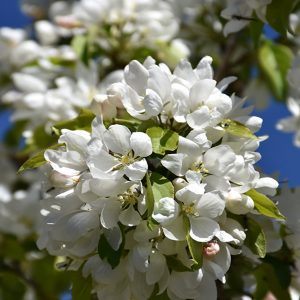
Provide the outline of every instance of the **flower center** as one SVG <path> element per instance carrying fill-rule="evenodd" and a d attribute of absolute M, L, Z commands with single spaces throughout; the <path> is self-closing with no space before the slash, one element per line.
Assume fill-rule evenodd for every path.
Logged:
<path fill-rule="evenodd" d="M 196 209 L 195 206 L 195 204 L 194 203 L 187 205 L 188 204 L 183 204 L 182 207 L 182 211 L 186 213 L 187 215 L 191 215 L 197 217 L 199 216 L 199 214 Z"/>
<path fill-rule="evenodd" d="M 206 258 L 210 259 L 217 255 L 220 251 L 220 247 L 217 241 L 215 240 L 213 240 L 213 241 L 206 243 L 203 248 L 203 253 Z"/>

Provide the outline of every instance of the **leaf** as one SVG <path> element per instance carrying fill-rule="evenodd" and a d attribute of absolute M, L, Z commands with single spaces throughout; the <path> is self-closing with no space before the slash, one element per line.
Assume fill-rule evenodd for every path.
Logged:
<path fill-rule="evenodd" d="M 170 297 L 169 299 L 166 289 L 162 294 L 158 295 L 157 296 L 157 292 L 155 293 L 154 294 L 155 290 L 148 300 L 170 300 Z"/>
<path fill-rule="evenodd" d="M 158 173 L 153 172 L 150 177 L 150 181 L 151 183 L 154 200 L 155 201 L 153 202 L 158 201 L 162 198 L 168 197 L 170 198 L 174 198 L 174 187 L 172 183 L 165 177 Z"/>
<path fill-rule="evenodd" d="M 21 121 L 16 121 L 12 126 L 5 134 L 4 140 L 6 145 L 13 147 L 18 146 L 21 140 L 22 134 L 24 131 L 28 122 L 27 120 L 19 120 Z"/>
<path fill-rule="evenodd" d="M 255 205 L 255 209 L 263 215 L 273 218 L 278 219 L 284 220 L 285 218 L 280 212 L 279 210 L 273 201 L 266 196 L 258 192 L 254 189 L 252 189 L 245 193 L 245 194 L 252 198 L 252 201 L 253 199 Z"/>
<path fill-rule="evenodd" d="M 109 264 L 111 265 L 112 269 L 116 268 L 119 264 L 122 256 L 125 243 L 125 240 L 123 236 L 122 242 L 118 250 L 114 250 L 109 243 L 106 238 L 104 234 L 103 233 L 100 237 L 98 245 L 98 254 L 101 259 L 106 259 Z"/>
<path fill-rule="evenodd" d="M 146 178 L 146 186 L 147 184 L 146 190 L 147 208 L 147 212 L 148 218 L 151 218 L 153 212 L 154 206 L 154 197 L 153 193 L 152 186 L 150 179 L 149 173 L 147 171 Z"/>
<path fill-rule="evenodd" d="M 260 20 L 258 19 L 254 22 L 250 22 L 250 27 L 249 25 L 250 32 L 255 49 L 256 48 L 258 47 L 261 34 L 263 30 L 264 23 Z"/>
<path fill-rule="evenodd" d="M 91 300 L 92 298 L 91 292 L 92 290 L 92 282 L 90 277 L 86 278 L 82 277 L 81 270 L 80 270 L 76 272 L 72 272 L 72 300 Z"/>
<path fill-rule="evenodd" d="M 88 52 L 88 37 L 84 35 L 77 35 L 72 39 L 71 46 L 77 55 L 80 60 L 86 65 L 88 65 L 89 57 Z"/>
<path fill-rule="evenodd" d="M 163 129 L 159 127 L 151 127 L 146 130 L 147 135 L 151 138 L 153 152 L 157 154 L 161 154 L 164 155 L 166 151 L 173 151 L 177 149 L 179 137 L 178 133 L 175 132 L 169 129 Z"/>
<path fill-rule="evenodd" d="M 54 144 L 55 143 L 57 143 L 57 137 L 49 134 L 46 131 L 44 126 L 39 126 L 34 130 L 33 135 L 30 139 L 30 140 L 29 144 L 35 148 L 33 149 L 44 149 Z"/>
<path fill-rule="evenodd" d="M 266 240 L 264 232 L 261 227 L 257 222 L 252 219 L 248 218 L 247 223 L 247 229 L 246 238 L 244 244 L 255 254 L 260 256 L 258 257 L 264 258 L 266 254 Z"/>
<path fill-rule="evenodd" d="M 47 162 L 44 157 L 44 152 L 48 149 L 57 149 L 62 146 L 64 145 L 62 144 L 56 144 L 52 146 L 39 152 L 33 156 L 23 163 L 17 172 L 17 174 L 19 174 L 24 171 L 26 170 L 33 169 L 39 167 L 43 165 Z"/>
<path fill-rule="evenodd" d="M 260 66 L 270 86 L 275 97 L 279 100 L 285 100 L 288 90 L 288 85 L 286 77 L 291 64 L 293 58 L 293 54 L 289 48 L 283 45 L 273 43 L 267 40 L 260 48 L 258 52 L 258 58 Z"/>
<path fill-rule="evenodd" d="M 203 243 L 198 242 L 192 239 L 188 233 L 186 237 L 189 251 L 192 257 L 193 264 L 192 267 L 193 270 L 197 270 L 201 268 L 203 264 Z"/>
<path fill-rule="evenodd" d="M 220 124 L 221 127 L 228 133 L 232 135 L 240 137 L 245 138 L 257 139 L 257 137 L 252 133 L 250 129 L 240 122 L 229 119 L 224 119 Z"/>
<path fill-rule="evenodd" d="M 86 109 L 82 109 L 77 117 L 70 120 L 60 122 L 55 124 L 52 128 L 55 134 L 60 135 L 61 133 L 61 129 L 65 129 L 74 130 L 81 129 L 89 131 L 91 130 L 91 124 L 95 116 L 91 111 Z"/>
<path fill-rule="evenodd" d="M 190 231 L 190 222 L 187 216 L 183 216 L 184 226 L 185 224 L 186 235 L 186 239 L 189 251 L 193 261 L 192 270 L 197 270 L 201 268 L 203 263 L 203 243 L 201 243 L 196 241 L 191 238 L 189 233 Z"/>
<path fill-rule="evenodd" d="M 285 36 L 287 35 L 287 30 L 290 30 L 289 25 L 289 17 L 294 7 L 295 1 L 293 0 L 288 0 L 282 1 L 278 0 L 274 0 L 269 4 L 267 5 L 266 16 L 266 18 L 270 26 L 271 26 L 278 32 Z"/>
<path fill-rule="evenodd" d="M 167 265 L 169 269 L 170 270 L 178 272 L 188 272 L 193 271 L 190 269 L 181 262 L 176 256 L 172 255 L 165 255 Z"/>
<path fill-rule="evenodd" d="M 289 300 L 291 299 L 287 288 L 283 287 L 277 277 L 274 268 L 271 264 L 266 263 L 262 263 L 264 264 L 259 265 L 254 272 L 254 273 L 256 280 L 256 290 L 254 295 L 254 299 L 259 300 L 263 300 L 268 292 L 271 291 L 277 299 L 282 299 Z"/>

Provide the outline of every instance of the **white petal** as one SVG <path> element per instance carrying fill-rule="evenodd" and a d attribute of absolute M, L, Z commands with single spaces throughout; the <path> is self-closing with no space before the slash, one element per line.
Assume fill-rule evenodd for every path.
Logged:
<path fill-rule="evenodd" d="M 189 217 L 191 227 L 190 230 L 190 236 L 195 240 L 199 242 L 207 242 L 211 240 L 220 229 L 219 224 L 213 220 L 208 218 L 202 217 L 194 218 L 196 217 Z"/>
<path fill-rule="evenodd" d="M 186 204 L 191 204 L 200 199 L 203 194 L 204 194 L 205 189 L 205 184 L 191 183 L 176 192 L 176 198 L 180 201 Z"/>
<path fill-rule="evenodd" d="M 130 205 L 127 209 L 120 212 L 119 219 L 122 224 L 130 227 L 138 225 L 141 221 L 142 219 L 138 212 L 136 211 L 132 205 Z"/>
<path fill-rule="evenodd" d="M 160 281 L 161 277 L 162 277 L 165 270 L 166 264 L 166 260 L 164 256 L 158 252 L 154 252 L 156 253 L 151 253 L 149 259 L 150 261 L 148 269 L 146 273 L 146 281 L 148 285 L 152 285 Z"/>
<path fill-rule="evenodd" d="M 113 228 L 108 230 L 104 230 L 104 234 L 108 242 L 112 248 L 116 251 L 118 250 L 122 242 L 122 233 L 119 227 L 120 226 L 117 226 Z"/>
<path fill-rule="evenodd" d="M 179 216 L 174 222 L 169 225 L 167 225 L 163 226 L 163 231 L 166 237 L 171 240 L 178 241 L 184 241 L 186 238 L 186 232 L 185 227 L 182 216 Z"/>
<path fill-rule="evenodd" d="M 143 160 L 137 161 L 127 166 L 124 171 L 125 175 L 131 180 L 142 180 L 146 173 L 148 169 L 148 165 L 146 159 L 141 159 Z"/>
<path fill-rule="evenodd" d="M 166 99 L 169 95 L 171 91 L 171 85 L 170 80 L 167 74 L 162 71 L 158 66 L 154 65 L 149 69 L 149 71 L 148 88 L 153 90 L 154 91 L 159 95 L 162 100 Z"/>
<path fill-rule="evenodd" d="M 143 102 L 147 115 L 151 116 L 157 116 L 162 112 L 163 108 L 163 104 L 162 100 L 158 94 L 154 91 L 149 89 L 147 89 L 147 93 L 145 97 L 144 98 Z"/>
<path fill-rule="evenodd" d="M 101 213 L 100 220 L 103 227 L 109 229 L 117 226 L 117 224 L 119 220 L 119 214 L 121 210 L 120 204 L 118 201 L 108 200 L 104 206 L 102 211 Z"/>
<path fill-rule="evenodd" d="M 213 79 L 213 70 L 211 65 L 213 60 L 212 57 L 208 56 L 206 56 L 202 58 L 196 68 L 195 71 L 199 79 Z"/>
<path fill-rule="evenodd" d="M 112 151 L 116 153 L 122 154 L 126 154 L 131 150 L 130 143 L 130 138 L 131 134 L 130 130 L 126 127 L 122 125 L 114 124 L 116 125 L 111 125 L 108 129 L 103 135 L 104 141 L 107 147 Z"/>
<path fill-rule="evenodd" d="M 197 286 L 197 291 L 199 295 L 195 300 L 209 299 L 210 300 L 217 300 L 217 288 L 215 280 L 208 272 L 205 272 L 203 277 L 198 287 Z"/>
<path fill-rule="evenodd" d="M 190 114 L 187 115 L 187 122 L 190 127 L 194 129 L 203 129 L 210 125 L 211 121 L 212 118 L 208 107 L 206 106 L 202 106 L 204 107 L 201 107 Z"/>
<path fill-rule="evenodd" d="M 219 195 L 215 193 L 211 192 L 207 193 L 205 193 L 198 202 L 195 207 L 201 216 L 211 218 L 215 218 L 223 213 L 225 206 L 225 201 L 221 199 Z"/>
<path fill-rule="evenodd" d="M 196 81 L 196 77 L 193 70 L 191 65 L 189 61 L 183 59 L 180 62 L 176 67 L 174 71 L 174 75 L 186 80 L 192 84 L 193 83 Z"/>
<path fill-rule="evenodd" d="M 130 143 L 131 147 L 134 152 L 134 156 L 137 157 L 146 157 L 152 154 L 152 143 L 150 138 L 147 134 L 140 132 L 133 132 L 130 138 Z"/>
<path fill-rule="evenodd" d="M 45 82 L 38 78 L 34 76 L 28 74 L 20 73 L 15 73 L 12 75 L 14 83 L 17 88 L 23 92 L 27 93 L 36 92 L 44 92 L 47 90 L 47 86 Z"/>
<path fill-rule="evenodd" d="M 179 207 L 177 203 L 174 199 L 166 197 L 165 198 L 161 198 L 159 201 L 155 201 L 153 214 L 152 215 L 153 219 L 164 226 L 168 225 L 174 221 L 177 217 L 179 213 Z"/>
<path fill-rule="evenodd" d="M 187 155 L 182 153 L 178 153 L 180 154 L 169 154 L 164 157 L 161 161 L 162 165 L 173 173 L 178 176 L 184 176 L 190 165 L 186 164 L 185 158 L 187 158 Z"/>

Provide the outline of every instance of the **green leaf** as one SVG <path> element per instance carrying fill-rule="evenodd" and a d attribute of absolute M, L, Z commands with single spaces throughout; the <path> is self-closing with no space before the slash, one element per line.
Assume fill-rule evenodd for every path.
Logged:
<path fill-rule="evenodd" d="M 257 137 L 252 133 L 250 129 L 240 122 L 229 119 L 224 119 L 220 124 L 221 127 L 228 133 L 232 135 L 240 137 L 245 138 L 257 139 Z"/>
<path fill-rule="evenodd" d="M 92 298 L 91 292 L 92 290 L 92 282 L 90 277 L 86 278 L 82 277 L 81 270 L 80 270 L 76 272 L 72 272 L 72 300 L 91 300 Z"/>
<path fill-rule="evenodd" d="M 270 26 L 271 26 L 278 32 L 285 36 L 287 35 L 287 30 L 290 30 L 289 25 L 289 17 L 294 7 L 295 1 L 293 0 L 288 0 L 282 1 L 278 0 L 274 0 L 269 4 L 268 4 L 266 12 L 266 18 Z"/>
<path fill-rule="evenodd" d="M 147 184 L 146 190 L 147 208 L 147 212 L 148 218 L 151 218 L 153 212 L 154 206 L 154 197 L 153 193 L 152 186 L 150 179 L 149 173 L 147 171 L 146 178 L 146 186 Z"/>
<path fill-rule="evenodd" d="M 245 193 L 245 194 L 252 198 L 252 201 L 253 199 L 255 205 L 255 209 L 263 215 L 273 218 L 278 219 L 284 220 L 285 218 L 280 212 L 279 210 L 273 201 L 263 194 L 260 193 L 255 190 L 256 189 L 252 189 Z"/>
<path fill-rule="evenodd" d="M 56 144 L 52 146 L 39 152 L 33 156 L 23 163 L 17 172 L 17 174 L 18 174 L 26 170 L 33 169 L 41 166 L 45 164 L 46 162 L 45 158 L 44 157 L 44 152 L 48 149 L 53 149 L 53 150 L 57 149 L 62 146 L 64 145 L 62 144 Z"/>
<path fill-rule="evenodd" d="M 52 128 L 55 134 L 60 135 L 61 133 L 61 129 L 65 129 L 74 130 L 80 129 L 90 131 L 91 129 L 91 124 L 95 116 L 90 110 L 84 109 L 82 109 L 76 118 L 69 120 L 60 122 L 55 124 Z"/>
<path fill-rule="evenodd" d="M 192 267 L 193 270 L 197 270 L 201 268 L 203 264 L 203 243 L 198 242 L 192 239 L 188 233 L 186 237 L 189 251 L 192 257 L 193 264 Z"/>
<path fill-rule="evenodd" d="M 261 227 L 257 222 L 252 219 L 248 218 L 247 225 L 247 232 L 246 239 L 244 243 L 252 252 L 262 258 L 265 257 L 266 253 L 266 240 L 264 232 Z"/>
<path fill-rule="evenodd" d="M 190 269 L 181 262 L 176 256 L 172 255 L 166 255 L 165 257 L 166 259 L 167 265 L 169 269 L 178 272 L 188 272 L 193 271 Z"/>
<path fill-rule="evenodd" d="M 159 295 L 157 295 L 157 291 L 155 294 L 155 289 L 153 293 L 148 300 L 170 300 L 170 297 L 169 299 L 166 289 L 163 293 Z"/>
<path fill-rule="evenodd" d="M 29 142 L 30 145 L 34 147 L 34 149 L 44 149 L 54 144 L 55 143 L 57 143 L 57 137 L 49 134 L 46 131 L 44 126 L 39 126 L 41 127 L 38 127 L 34 130 L 33 135 Z"/>
<path fill-rule="evenodd" d="M 100 237 L 98 245 L 98 253 L 100 258 L 104 260 L 105 259 L 106 259 L 113 269 L 119 265 L 122 256 L 125 243 L 125 240 L 123 236 L 122 238 L 122 242 L 118 250 L 114 250 L 109 243 L 106 238 L 104 234 L 103 233 Z"/>
<path fill-rule="evenodd" d="M 256 48 L 258 47 L 260 39 L 264 24 L 261 20 L 257 19 L 256 21 L 252 22 L 250 22 L 250 27 L 249 25 L 250 32 L 255 49 Z"/>
<path fill-rule="evenodd" d="M 272 265 L 267 263 L 262 263 L 264 264 L 259 265 L 255 271 L 254 273 L 256 280 L 256 290 L 254 295 L 254 299 L 259 300 L 263 300 L 268 292 L 271 291 L 277 299 L 291 300 L 289 299 L 291 299 L 287 288 L 282 286 L 279 281 L 273 266 Z"/>
<path fill-rule="evenodd" d="M 174 198 L 174 187 L 172 183 L 165 177 L 158 173 L 153 172 L 150 177 L 150 181 L 151 183 L 154 201 L 158 201 L 162 198 L 168 197 L 170 198 Z"/>
<path fill-rule="evenodd" d="M 13 147 L 18 146 L 21 140 L 22 134 L 24 131 L 28 122 L 27 120 L 19 120 L 21 121 L 16 121 L 9 130 L 5 133 L 5 137 L 4 140 L 6 145 Z"/>
<path fill-rule="evenodd" d="M 151 127 L 146 130 L 147 135 L 151 138 L 152 144 L 152 148 L 154 153 L 164 155 L 166 151 L 173 151 L 177 149 L 179 137 L 178 133 L 175 132 L 169 129 L 163 129 L 159 127 Z"/>
<path fill-rule="evenodd" d="M 283 45 L 273 43 L 267 40 L 260 48 L 258 52 L 258 58 L 260 66 L 270 86 L 275 97 L 279 100 L 285 100 L 288 90 L 288 85 L 286 77 L 291 64 L 293 58 L 293 54 L 291 50 L 287 47 Z"/>
<path fill-rule="evenodd" d="M 25 283 L 20 277 L 13 273 L 9 271 L 7 271 L 3 272 L 0 267 L 0 299 L 10 300 L 23 299 L 27 288 L 26 287 Z"/>
<path fill-rule="evenodd" d="M 89 58 L 88 41 L 88 37 L 84 35 L 77 35 L 72 39 L 71 46 L 77 55 L 80 60 L 85 64 L 88 65 Z"/>

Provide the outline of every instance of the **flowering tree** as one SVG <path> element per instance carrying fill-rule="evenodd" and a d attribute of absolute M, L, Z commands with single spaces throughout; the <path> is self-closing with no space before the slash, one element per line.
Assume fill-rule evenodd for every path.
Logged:
<path fill-rule="evenodd" d="M 0 28 L 0 61 L 1 105 L 12 109 L 12 126 L 1 149 L 0 220 L 0 299 L 60 299 L 71 290 L 72 299 L 126 300 L 245 299 L 299 299 L 300 294 L 299 191 L 291 191 L 287 186 L 279 187 L 276 180 L 262 173 L 255 165 L 262 158 L 257 148 L 268 137 L 258 134 L 264 120 L 251 114 L 254 107 L 267 107 L 270 96 L 286 103 L 293 116 L 277 122 L 279 131 L 296 131 L 295 146 L 300 146 L 299 124 L 300 106 L 298 36 L 300 6 L 296 0 L 230 0 L 226 1 L 204 0 L 105 0 L 47 1 L 22 0 L 22 10 L 33 18 L 32 30 Z M 270 40 L 263 29 L 270 26 L 279 33 L 276 41 Z"/>

